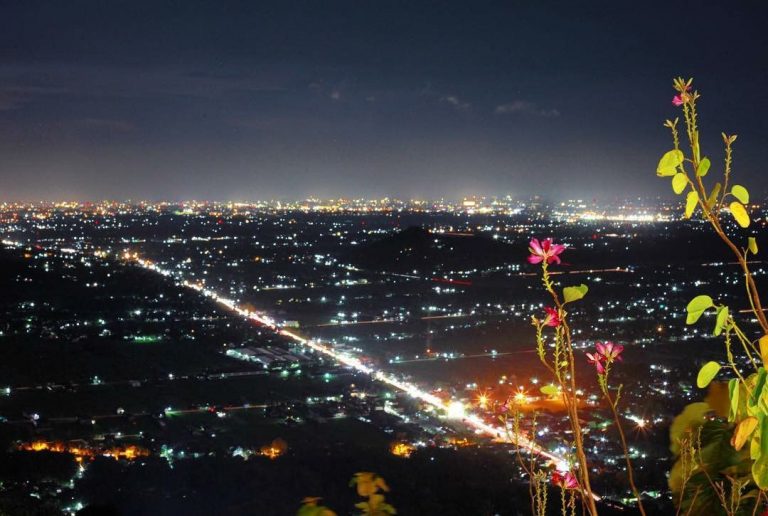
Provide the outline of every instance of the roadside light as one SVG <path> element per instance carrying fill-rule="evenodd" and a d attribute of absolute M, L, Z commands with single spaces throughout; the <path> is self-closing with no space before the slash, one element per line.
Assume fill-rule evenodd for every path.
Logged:
<path fill-rule="evenodd" d="M 460 419 L 464 418 L 466 414 L 464 406 L 460 401 L 451 401 L 447 408 L 446 413 L 449 418 L 456 419 Z"/>

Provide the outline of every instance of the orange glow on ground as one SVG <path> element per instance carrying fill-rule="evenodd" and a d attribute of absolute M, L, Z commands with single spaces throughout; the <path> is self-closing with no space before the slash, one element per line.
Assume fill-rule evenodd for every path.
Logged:
<path fill-rule="evenodd" d="M 394 455 L 400 457 L 406 458 L 410 457 L 415 449 L 413 445 L 405 442 L 399 442 L 397 443 L 393 443 L 390 448 L 390 452 Z"/>
<path fill-rule="evenodd" d="M 119 460 L 119 459 L 132 460 L 150 455 L 149 450 L 135 445 L 119 446 L 103 449 L 92 448 L 82 444 L 68 443 L 57 441 L 50 442 L 46 441 L 35 441 L 28 443 L 23 443 L 17 446 L 18 450 L 36 452 L 47 451 L 57 453 L 68 453 L 74 455 L 77 462 L 81 463 L 85 458 L 92 459 L 98 456 L 104 456 Z"/>

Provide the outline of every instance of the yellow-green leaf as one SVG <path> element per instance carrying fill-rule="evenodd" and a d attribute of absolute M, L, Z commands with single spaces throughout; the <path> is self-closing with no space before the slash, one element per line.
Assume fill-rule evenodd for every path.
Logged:
<path fill-rule="evenodd" d="M 759 340 L 759 347 L 761 358 L 764 364 L 768 364 L 768 335 L 763 335 Z"/>
<path fill-rule="evenodd" d="M 760 443 L 760 454 L 752 465 L 752 473 L 754 481 L 760 489 L 764 489 L 768 488 L 768 452 L 768 428 L 768 424 L 765 424 L 765 420 L 763 420 L 763 424 L 760 425 L 759 433 Z"/>
<path fill-rule="evenodd" d="M 743 204 L 749 204 L 749 195 L 748 190 L 744 187 L 740 185 L 734 185 L 731 190 L 731 194 Z"/>
<path fill-rule="evenodd" d="M 750 416 L 738 423 L 731 440 L 732 445 L 738 452 L 743 447 L 747 440 L 757 427 L 758 423 L 758 417 Z"/>
<path fill-rule="evenodd" d="M 672 187 L 674 192 L 679 195 L 684 191 L 687 185 L 687 176 L 683 173 L 676 173 L 672 180 Z"/>
<path fill-rule="evenodd" d="M 748 240 L 748 250 L 755 256 L 758 252 L 758 248 L 757 244 L 756 239 L 755 237 L 749 237 Z"/>
<path fill-rule="evenodd" d="M 707 295 L 699 295 L 690 301 L 686 308 L 687 314 L 686 324 L 693 324 L 700 318 L 704 311 L 714 306 L 712 298 Z"/>
<path fill-rule="evenodd" d="M 697 203 L 699 199 L 698 193 L 695 191 L 691 191 L 687 194 L 686 198 L 685 217 L 690 218 L 695 210 Z"/>
<path fill-rule="evenodd" d="M 678 166 L 683 162 L 684 158 L 683 153 L 679 150 L 672 150 L 665 153 L 662 157 L 657 167 L 657 176 L 662 177 L 675 175 Z"/>
<path fill-rule="evenodd" d="M 722 187 L 721 183 L 717 182 L 711 191 L 709 196 L 706 201 L 707 205 L 710 209 L 714 206 L 717 201 Z"/>
<path fill-rule="evenodd" d="M 722 332 L 723 328 L 724 329 L 728 319 L 729 311 L 728 307 L 723 306 L 723 307 L 718 308 L 714 333 L 715 336 L 719 336 Z"/>
<path fill-rule="evenodd" d="M 711 165 L 710 161 L 707 157 L 703 158 L 699 164 L 697 171 L 697 175 L 701 177 L 707 176 L 706 175 Z"/>
<path fill-rule="evenodd" d="M 728 388 L 730 403 L 728 418 L 729 422 L 735 421 L 739 413 L 740 399 L 740 391 L 741 389 L 740 382 L 736 377 L 728 381 Z"/>
<path fill-rule="evenodd" d="M 746 209 L 743 204 L 737 201 L 733 201 L 735 202 L 730 203 L 729 207 L 734 218 L 739 225 L 743 228 L 747 228 L 750 223 L 750 219 Z"/>
<path fill-rule="evenodd" d="M 577 286 L 565 287 L 563 290 L 564 303 L 572 302 L 581 299 L 585 296 L 588 291 L 587 285 L 583 284 Z"/>
<path fill-rule="evenodd" d="M 710 361 L 705 364 L 700 370 L 697 376 L 697 386 L 700 388 L 705 388 L 714 378 L 720 370 L 721 366 L 718 362 Z"/>
<path fill-rule="evenodd" d="M 557 386 L 553 385 L 554 384 L 550 384 L 544 386 L 540 388 L 540 391 L 544 394 L 550 396 L 556 396 L 560 392 Z"/>

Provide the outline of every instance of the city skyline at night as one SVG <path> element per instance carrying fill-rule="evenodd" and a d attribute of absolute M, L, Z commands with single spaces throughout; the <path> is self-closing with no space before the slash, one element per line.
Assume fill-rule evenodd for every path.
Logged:
<path fill-rule="evenodd" d="M 669 88 L 671 77 L 691 74 L 708 93 L 704 99 L 712 126 L 740 134 L 735 163 L 747 178 L 758 178 L 766 156 L 765 88 L 766 7 L 758 4 L 692 4 L 591 2 L 587 5 L 501 2 L 186 2 L 32 2 L 4 2 L 0 35 L 0 177 L 4 183 L 1 200 L 194 199 L 245 201 L 274 197 L 426 197 L 507 194 L 548 194 L 558 198 L 657 194 L 664 190 L 645 179 L 656 167 L 653 156 L 667 148 L 666 133 L 658 121 L 675 116 Z M 720 162 L 722 147 L 716 138 L 705 141 L 708 153 Z"/>

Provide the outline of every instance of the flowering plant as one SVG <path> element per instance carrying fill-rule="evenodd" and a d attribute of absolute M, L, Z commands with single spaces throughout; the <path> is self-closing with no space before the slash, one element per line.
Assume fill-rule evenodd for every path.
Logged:
<path fill-rule="evenodd" d="M 550 265 L 561 265 L 560 255 L 566 250 L 565 245 L 555 243 L 549 238 L 540 241 L 535 238 L 530 241 L 528 262 L 541 266 L 542 283 L 554 306 L 545 307 L 544 318 L 533 317 L 532 322 L 536 332 L 537 353 L 540 360 L 551 374 L 554 383 L 541 388 L 544 394 L 561 398 L 566 410 L 572 432 L 573 470 L 565 472 L 554 472 L 551 477 L 552 484 L 561 488 L 561 503 L 563 514 L 570 508 L 575 511 L 574 492 L 580 492 L 585 508 L 593 515 L 597 514 L 596 498 L 591 488 L 588 463 L 579 416 L 579 403 L 574 348 L 568 316 L 567 304 L 581 300 L 587 293 L 589 288 L 583 284 L 562 288 L 562 294 L 557 291 L 550 272 Z M 601 390 L 612 411 L 620 436 L 628 469 L 630 487 L 635 495 L 640 513 L 646 514 L 632 475 L 632 466 L 629 456 L 626 441 L 617 410 L 621 386 L 615 395 L 610 394 L 608 378 L 611 367 L 622 359 L 623 346 L 609 342 L 599 343 L 593 353 L 587 353 L 587 359 L 595 366 Z M 548 346 L 548 336 L 544 330 L 549 328 L 554 331 L 552 346 Z M 565 498 L 568 491 L 570 499 Z M 532 482 L 536 479 L 531 475 Z"/>
<path fill-rule="evenodd" d="M 700 144 L 697 107 L 701 95 L 693 87 L 693 80 L 678 78 L 672 82 L 676 93 L 671 103 L 682 110 L 687 149 L 683 149 L 678 127 L 679 117 L 663 123 L 671 132 L 673 148 L 662 156 L 657 168 L 657 176 L 671 179 L 672 190 L 679 195 L 685 194 L 684 218 L 692 218 L 695 214 L 708 224 L 734 256 L 742 276 L 750 308 L 748 324 L 757 326 L 745 331 L 730 308 L 705 294 L 695 296 L 687 306 L 686 324 L 695 324 L 706 314 L 714 316 L 713 335 L 722 337 L 725 345 L 725 360 L 705 362 L 697 375 L 697 387 L 711 389 L 706 401 L 690 404 L 675 420 L 670 429 L 671 447 L 676 459 L 669 481 L 679 512 L 696 513 L 755 514 L 764 504 L 768 487 L 768 387 L 766 365 L 768 358 L 768 323 L 750 265 L 750 257 L 758 253 L 756 238 L 745 231 L 751 227 L 749 192 L 744 186 L 732 183 L 733 145 L 738 136 L 721 133 L 724 149 L 722 175 L 711 185 L 711 161 L 703 152 Z M 712 382 L 723 368 L 732 375 L 726 386 Z"/>

